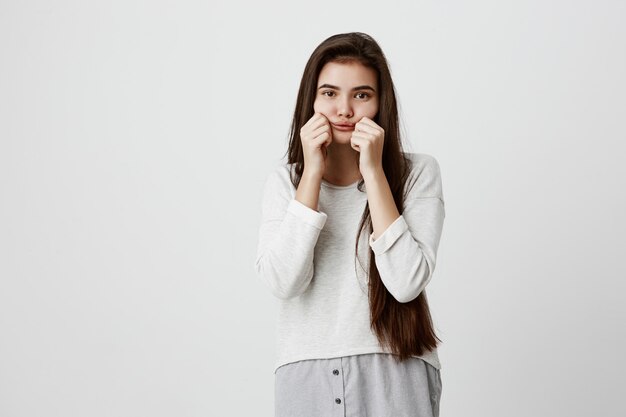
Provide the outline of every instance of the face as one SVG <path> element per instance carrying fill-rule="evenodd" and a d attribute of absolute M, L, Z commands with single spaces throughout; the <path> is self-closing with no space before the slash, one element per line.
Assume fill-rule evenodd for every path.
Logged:
<path fill-rule="evenodd" d="M 379 100 L 376 71 L 355 61 L 347 63 L 330 62 L 324 65 L 318 77 L 316 96 L 314 103 L 314 111 L 321 113 L 328 119 L 331 124 L 333 140 L 343 143 L 349 143 L 355 124 L 365 117 L 372 119 L 378 114 Z M 347 124 L 347 126 L 337 126 L 337 124 Z"/>

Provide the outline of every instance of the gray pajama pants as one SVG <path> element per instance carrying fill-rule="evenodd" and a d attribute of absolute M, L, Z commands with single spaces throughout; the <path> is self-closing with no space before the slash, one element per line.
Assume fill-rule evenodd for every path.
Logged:
<path fill-rule="evenodd" d="M 440 370 L 419 358 L 411 358 L 403 362 L 396 363 L 390 354 L 383 353 L 371 353 L 327 359 L 304 360 L 283 365 L 275 371 L 275 417 L 438 417 L 442 386 Z"/>

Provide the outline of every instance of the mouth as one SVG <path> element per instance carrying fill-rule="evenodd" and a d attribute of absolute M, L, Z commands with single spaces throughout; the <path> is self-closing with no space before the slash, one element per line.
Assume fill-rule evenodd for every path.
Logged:
<path fill-rule="evenodd" d="M 331 123 L 333 127 L 340 131 L 353 131 L 355 127 L 354 126 L 356 125 L 347 123 L 344 124 L 341 124 Z"/>

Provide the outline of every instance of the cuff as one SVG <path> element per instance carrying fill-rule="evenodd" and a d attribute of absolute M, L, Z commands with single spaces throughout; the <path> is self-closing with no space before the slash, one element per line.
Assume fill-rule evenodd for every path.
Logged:
<path fill-rule="evenodd" d="M 375 241 L 372 236 L 374 235 L 370 234 L 369 241 L 370 246 L 375 254 L 379 255 L 387 251 L 406 230 L 408 230 L 408 225 L 401 214 Z"/>
<path fill-rule="evenodd" d="M 327 214 L 323 212 L 319 212 L 310 208 L 294 198 L 290 202 L 288 206 L 287 210 L 306 223 L 318 229 L 322 229 L 327 219 Z"/>

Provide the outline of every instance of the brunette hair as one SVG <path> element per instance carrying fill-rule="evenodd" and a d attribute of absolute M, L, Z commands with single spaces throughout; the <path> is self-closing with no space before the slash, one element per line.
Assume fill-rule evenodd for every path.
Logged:
<path fill-rule="evenodd" d="M 315 114 L 313 107 L 316 94 L 318 77 L 325 64 L 329 62 L 357 62 L 376 71 L 378 76 L 379 104 L 379 111 L 373 120 L 384 129 L 385 135 L 382 158 L 382 165 L 397 207 L 401 214 L 403 210 L 405 185 L 411 169 L 411 160 L 403 153 L 400 135 L 398 111 L 395 90 L 386 58 L 377 42 L 367 34 L 359 32 L 353 32 L 333 35 L 325 40 L 314 50 L 305 67 L 300 84 L 291 126 L 288 150 L 288 163 L 292 165 L 291 181 L 297 189 L 304 169 L 304 158 L 300 134 L 301 127 Z M 435 334 L 426 295 L 424 290 L 414 299 L 405 303 L 398 302 L 386 288 L 381 279 L 375 263 L 373 250 L 369 248 L 370 255 L 368 293 L 370 310 L 370 326 L 376 335 L 381 346 L 388 346 L 397 362 L 402 361 L 413 355 L 419 356 L 436 347 L 441 340 Z M 372 234 L 371 217 L 367 203 L 356 235 L 355 256 L 358 260 L 359 237 L 366 226 Z M 358 189 L 363 192 L 364 179 L 360 179 Z"/>

